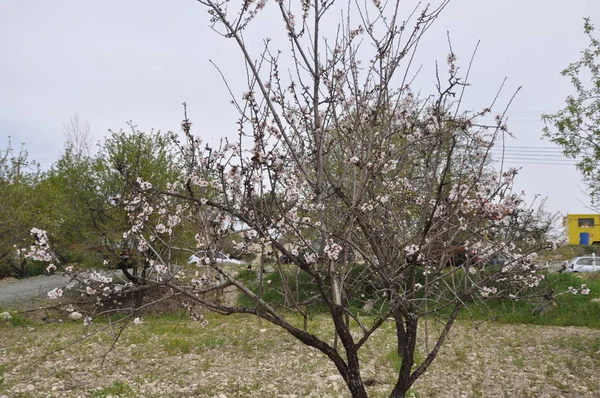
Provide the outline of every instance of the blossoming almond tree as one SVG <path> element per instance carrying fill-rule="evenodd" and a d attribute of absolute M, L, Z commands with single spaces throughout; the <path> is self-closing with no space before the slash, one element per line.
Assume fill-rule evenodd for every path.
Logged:
<path fill-rule="evenodd" d="M 397 350 L 402 362 L 390 397 L 402 397 L 433 362 L 460 312 L 466 305 L 500 297 L 518 298 L 541 281 L 534 253 L 547 245 L 537 239 L 549 225 L 533 219 L 533 211 L 524 205 L 522 195 L 511 190 L 516 169 L 497 173 L 489 168 L 489 150 L 506 131 L 501 113 L 493 125 L 481 125 L 479 117 L 492 111 L 490 106 L 471 113 L 461 109 L 469 72 L 462 76 L 452 51 L 436 74 L 436 92 L 423 97 L 411 85 L 412 60 L 421 38 L 449 2 L 443 0 L 438 7 L 416 10 L 402 23 L 399 1 L 364 3 L 309 0 L 287 5 L 282 1 L 235 2 L 198 0 L 209 11 L 214 30 L 238 45 L 248 72 L 248 87 L 238 97 L 231 88 L 234 106 L 239 110 L 238 140 L 223 140 L 217 148 L 206 145 L 193 132 L 187 115 L 182 125 L 187 142 L 181 146 L 185 176 L 162 191 L 142 180 L 129 181 L 135 192 L 121 202 L 129 215 L 131 228 L 125 235 L 136 240 L 140 253 L 146 258 L 143 284 L 118 284 L 104 276 L 68 270 L 81 284 L 79 288 L 102 304 L 130 291 L 165 288 L 191 309 L 195 304 L 220 314 L 249 313 L 277 325 L 308 346 L 318 349 L 334 363 L 353 397 L 367 397 L 358 353 L 385 322 L 394 324 Z M 273 262 L 282 282 L 283 307 L 264 294 L 271 288 L 260 272 L 258 280 L 248 284 L 213 258 L 223 240 L 233 234 L 240 251 L 258 247 L 261 263 Z M 243 35 L 269 5 L 277 9 L 283 31 L 289 40 L 288 51 L 272 48 L 268 41 L 260 54 L 252 55 Z M 336 336 L 334 341 L 308 326 L 308 310 L 315 305 L 325 308 Z M 191 253 L 201 250 L 205 255 L 197 266 L 176 265 L 172 260 L 174 251 Z M 190 247 L 175 246 L 172 242 L 182 224 L 198 229 Z M 230 288 L 251 299 L 229 304 L 213 293 Z M 416 364 L 417 336 L 423 327 L 426 344 L 423 360 Z M 322 34 L 340 14 L 344 16 L 331 37 Z M 427 327 L 431 319 L 441 324 L 441 330 Z M 130 319 L 137 318 L 135 309 L 131 309 Z M 63 291 L 52 291 L 55 298 Z"/>

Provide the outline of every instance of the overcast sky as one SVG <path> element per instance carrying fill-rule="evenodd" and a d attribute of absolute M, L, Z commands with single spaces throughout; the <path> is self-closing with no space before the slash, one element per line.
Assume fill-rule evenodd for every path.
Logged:
<path fill-rule="evenodd" d="M 196 133 L 208 140 L 235 133 L 235 115 L 219 75 L 208 61 L 213 59 L 234 83 L 241 81 L 240 57 L 232 43 L 216 35 L 208 26 L 208 17 L 201 5 L 192 0 L 106 0 L 102 1 L 62 0 L 0 0 L 0 147 L 4 147 L 11 135 L 14 144 L 24 142 L 32 158 L 47 168 L 59 157 L 64 147 L 62 124 L 77 112 L 90 123 L 96 141 L 106 134 L 108 129 L 119 130 L 131 119 L 142 129 L 178 130 L 182 116 L 181 102 L 187 101 Z M 444 61 L 448 52 L 446 30 L 450 33 L 459 65 L 466 66 L 477 41 L 481 40 L 471 79 L 473 87 L 468 94 L 468 105 L 480 109 L 488 105 L 504 78 L 508 77 L 503 102 L 519 87 L 523 86 L 509 112 L 509 126 L 516 138 L 507 142 L 512 163 L 523 167 L 515 186 L 526 191 L 529 198 L 546 197 L 549 210 L 564 213 L 590 212 L 579 174 L 569 162 L 557 156 L 557 147 L 541 139 L 540 113 L 557 111 L 571 89 L 569 82 L 558 73 L 578 56 L 587 43 L 582 31 L 583 17 L 590 16 L 600 25 L 600 0 L 453 0 L 421 44 L 419 61 L 424 67 L 416 83 L 426 87 L 431 81 L 433 60 Z M 273 27 L 277 20 L 267 13 L 248 36 L 248 41 L 279 34 Z"/>

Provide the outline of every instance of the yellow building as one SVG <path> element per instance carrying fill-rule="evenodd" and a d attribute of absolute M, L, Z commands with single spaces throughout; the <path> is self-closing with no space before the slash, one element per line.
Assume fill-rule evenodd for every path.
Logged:
<path fill-rule="evenodd" d="M 568 214 L 563 220 L 563 225 L 567 227 L 567 231 L 569 244 L 580 245 L 600 244 L 600 214 Z"/>

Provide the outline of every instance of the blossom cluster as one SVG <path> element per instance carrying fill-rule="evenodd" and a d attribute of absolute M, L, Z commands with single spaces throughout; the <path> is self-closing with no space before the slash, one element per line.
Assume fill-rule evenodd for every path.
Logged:
<path fill-rule="evenodd" d="M 338 260 L 339 255 L 342 250 L 342 246 L 338 245 L 340 244 L 335 243 L 330 239 L 327 245 L 325 246 L 324 251 L 325 254 L 328 259 L 333 261 Z"/>
<path fill-rule="evenodd" d="M 25 257 L 35 260 L 48 262 L 55 261 L 56 257 L 50 249 L 49 244 L 48 235 L 46 231 L 38 228 L 31 228 L 30 234 L 35 238 L 34 245 L 30 247 L 30 251 L 25 254 Z M 49 272 L 53 270 L 51 269 Z"/>
<path fill-rule="evenodd" d="M 583 295 L 589 295 L 590 291 L 586 284 L 582 284 L 579 289 L 571 286 L 568 287 L 566 292 L 571 294 L 575 295 L 579 293 Z"/>

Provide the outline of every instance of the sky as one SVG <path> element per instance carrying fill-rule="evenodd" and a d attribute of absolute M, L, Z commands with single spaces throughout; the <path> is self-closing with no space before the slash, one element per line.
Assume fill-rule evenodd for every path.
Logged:
<path fill-rule="evenodd" d="M 214 61 L 241 96 L 245 72 L 234 43 L 220 36 L 210 28 L 206 10 L 194 0 L 107 0 L 100 2 L 73 0 L 0 0 L 0 148 L 5 147 L 10 136 L 14 146 L 24 143 L 31 157 L 47 168 L 59 158 L 64 149 L 63 125 L 76 113 L 90 124 L 94 141 L 101 140 L 108 130 L 126 128 L 130 119 L 142 130 L 158 129 L 178 131 L 182 117 L 182 102 L 187 102 L 196 133 L 209 141 L 236 134 L 236 113 L 229 103 L 230 98 L 218 72 L 210 62 Z M 423 68 L 415 82 L 416 89 L 426 89 L 432 82 L 434 61 L 444 62 L 448 53 L 447 31 L 460 66 L 466 68 L 476 45 L 480 41 L 470 77 L 472 87 L 467 91 L 466 105 L 480 110 L 490 103 L 505 78 L 506 83 L 499 100 L 505 104 L 518 87 L 522 87 L 508 111 L 508 125 L 514 137 L 506 140 L 508 164 L 522 168 L 514 186 L 525 191 L 529 200 L 546 198 L 546 209 L 563 214 L 591 212 L 584 184 L 572 163 L 561 156 L 558 147 L 541 138 L 541 113 L 553 113 L 563 106 L 565 97 L 571 92 L 570 82 L 559 74 L 570 62 L 576 61 L 588 42 L 583 32 L 583 17 L 595 17 L 600 28 L 600 0 L 452 0 L 421 43 L 418 59 Z M 276 15 L 268 5 L 265 13 L 246 35 L 248 42 L 261 44 L 262 38 L 275 36 L 275 45 L 286 45 L 280 30 L 275 30 Z M 407 16 L 412 1 L 401 1 Z"/>

